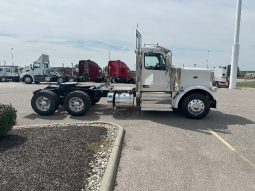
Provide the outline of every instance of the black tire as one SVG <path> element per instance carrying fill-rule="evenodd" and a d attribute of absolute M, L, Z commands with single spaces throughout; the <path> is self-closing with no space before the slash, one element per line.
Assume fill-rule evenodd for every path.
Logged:
<path fill-rule="evenodd" d="M 58 83 L 60 84 L 65 82 L 65 79 L 62 77 L 58 77 L 57 80 Z"/>
<path fill-rule="evenodd" d="M 6 82 L 6 78 L 2 76 L 1 78 L 0 76 L 0 82 Z"/>
<path fill-rule="evenodd" d="M 41 115 L 45 115 L 45 116 L 53 114 L 58 108 L 60 102 L 58 97 L 54 92 L 47 90 L 43 90 L 34 94 L 31 101 L 31 105 L 34 111 L 39 114 Z M 43 97 L 49 101 L 49 108 L 45 110 L 43 110 L 41 109 L 39 103 L 37 103 L 41 101 L 37 99 L 43 98 Z"/>
<path fill-rule="evenodd" d="M 33 81 L 32 77 L 27 75 L 23 77 L 23 82 L 27 84 L 31 84 Z"/>
<path fill-rule="evenodd" d="M 182 113 L 187 117 L 191 119 L 199 119 L 203 118 L 209 113 L 210 109 L 210 101 L 205 95 L 201 94 L 191 94 L 187 96 L 182 103 L 181 108 Z M 192 101 L 194 105 L 194 103 L 198 103 L 198 104 L 202 105 L 203 109 L 202 108 L 200 112 L 199 110 L 196 106 L 192 108 Z M 197 111 L 194 111 L 195 110 Z"/>
<path fill-rule="evenodd" d="M 84 92 L 80 91 L 75 91 L 70 93 L 65 97 L 64 102 L 64 107 L 66 111 L 70 114 L 74 116 L 79 116 L 83 115 L 90 109 L 91 105 L 91 100 L 88 94 Z M 83 104 L 83 106 L 79 106 L 82 108 L 76 110 L 70 106 L 71 103 L 73 99 L 77 99 L 79 103 L 79 104 Z M 75 107 L 80 107 L 78 106 L 72 106 Z"/>

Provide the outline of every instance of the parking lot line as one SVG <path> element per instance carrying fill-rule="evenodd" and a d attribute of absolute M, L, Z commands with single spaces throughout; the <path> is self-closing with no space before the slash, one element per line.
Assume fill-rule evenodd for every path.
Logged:
<path fill-rule="evenodd" d="M 224 144 L 231 150 L 235 152 L 236 152 L 236 149 L 233 147 L 226 141 L 215 132 L 210 129 L 208 129 L 210 133 L 216 137 L 218 139 Z"/>
<path fill-rule="evenodd" d="M 240 158 L 246 162 L 252 167 L 255 169 L 255 164 L 254 164 L 242 154 L 240 153 L 232 146 L 225 140 L 219 135 L 217 133 L 210 129 L 208 129 L 211 134 L 213 135 L 224 144 L 231 150 L 234 152 L 236 152 Z"/>

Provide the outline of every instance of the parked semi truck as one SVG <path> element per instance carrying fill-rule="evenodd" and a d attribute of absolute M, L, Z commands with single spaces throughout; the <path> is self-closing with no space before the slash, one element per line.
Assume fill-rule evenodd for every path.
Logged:
<path fill-rule="evenodd" d="M 51 71 L 59 74 L 59 78 L 63 78 L 61 81 L 61 83 L 66 82 L 71 82 L 75 81 L 82 82 L 89 82 L 87 81 L 94 82 L 101 82 L 103 78 L 102 70 L 99 65 L 95 62 L 91 60 L 80 60 L 77 66 L 78 67 L 53 67 L 52 66 Z"/>
<path fill-rule="evenodd" d="M 90 108 L 90 107 L 99 101 L 101 97 L 107 97 L 107 101 L 115 108 L 124 105 L 133 106 L 135 102 L 138 109 L 144 111 L 169 111 L 179 109 L 186 117 L 194 119 L 200 119 L 206 116 L 209 112 L 211 108 L 216 108 L 216 99 L 212 93 L 215 89 L 212 85 L 211 70 L 205 69 L 201 69 L 191 68 L 193 69 L 175 67 L 172 63 L 172 55 L 171 51 L 163 47 L 157 46 L 149 48 L 142 47 L 142 37 L 139 31 L 136 31 L 136 88 L 128 87 L 116 87 L 110 88 L 104 85 L 96 86 L 87 86 L 76 83 L 68 83 L 51 86 L 35 91 L 31 101 L 31 105 L 35 112 L 41 115 L 50 115 L 54 113 L 61 104 L 68 113 L 75 116 L 84 115 Z"/>
<path fill-rule="evenodd" d="M 19 82 L 19 80 L 18 67 L 16 66 L 0 66 L 0 82 L 4 82 L 9 81 Z"/>
<path fill-rule="evenodd" d="M 78 65 L 79 69 L 77 81 L 84 81 L 101 82 L 103 80 L 102 71 L 101 67 L 95 62 L 90 60 L 80 60 Z"/>
<path fill-rule="evenodd" d="M 109 61 L 108 64 L 108 76 L 110 77 L 111 81 L 111 82 L 122 83 L 134 83 L 134 76 L 132 72 L 131 72 L 129 68 L 123 61 L 119 60 L 114 60 L 116 61 Z"/>
<path fill-rule="evenodd" d="M 65 81 L 64 77 L 55 72 L 52 72 L 50 69 L 49 55 L 43 54 L 38 58 L 39 59 L 29 66 L 25 67 L 21 70 L 20 78 L 20 82 L 21 81 L 27 84 L 44 82 L 57 82 L 62 83 Z"/>
<path fill-rule="evenodd" d="M 214 68 L 214 78 L 213 85 L 219 87 L 227 87 L 229 86 L 229 82 L 227 73 L 227 69 L 222 67 L 218 67 L 220 68 Z"/>

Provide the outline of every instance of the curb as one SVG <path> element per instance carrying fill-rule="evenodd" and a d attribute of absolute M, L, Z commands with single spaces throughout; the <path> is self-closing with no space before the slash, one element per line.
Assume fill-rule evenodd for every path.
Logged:
<path fill-rule="evenodd" d="M 105 170 L 104 176 L 103 176 L 99 191 L 111 191 L 113 190 L 116 176 L 119 163 L 122 145 L 124 134 L 125 133 L 123 127 L 113 123 L 107 123 L 116 126 L 119 128 L 118 133 L 115 140 L 112 150 L 112 152 L 109 158 L 107 166 Z"/>

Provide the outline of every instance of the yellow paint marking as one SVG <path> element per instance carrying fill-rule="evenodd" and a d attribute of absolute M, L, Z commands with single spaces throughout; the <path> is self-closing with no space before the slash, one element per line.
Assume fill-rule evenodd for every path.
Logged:
<path fill-rule="evenodd" d="M 231 150 L 235 152 L 236 152 L 236 149 L 233 147 L 221 137 L 215 132 L 210 129 L 209 128 L 209 132 L 215 136 L 217 138 Z"/>
<path fill-rule="evenodd" d="M 255 169 L 255 164 L 254 164 L 248 159 L 243 155 L 240 153 L 232 146 L 220 136 L 215 132 L 210 129 L 208 129 L 210 133 L 216 137 L 218 139 L 224 144 L 231 150 L 234 152 L 236 152 L 240 158 L 241 158 L 246 162 L 252 167 Z"/>
<path fill-rule="evenodd" d="M 238 155 L 251 166 L 255 169 L 255 165 L 248 159 L 243 155 L 241 154 Z"/>

